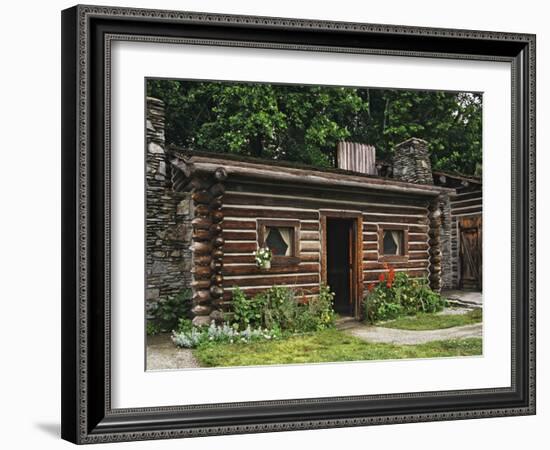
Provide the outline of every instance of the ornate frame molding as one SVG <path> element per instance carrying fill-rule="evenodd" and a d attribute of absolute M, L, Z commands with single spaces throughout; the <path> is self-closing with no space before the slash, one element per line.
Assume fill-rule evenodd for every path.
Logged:
<path fill-rule="evenodd" d="M 90 443 L 292 430 L 535 414 L 535 35 L 523 34 L 295 19 L 91 6 L 77 6 L 63 12 L 63 237 L 63 363 L 62 436 L 75 443 Z M 512 63 L 512 122 L 513 170 L 512 249 L 518 253 L 512 262 L 513 333 L 512 356 L 512 384 L 510 388 L 316 399 L 113 410 L 110 401 L 110 255 L 110 166 L 110 50 L 112 40 L 232 46 L 441 58 L 505 61 Z M 418 409 L 410 413 L 383 413 L 379 401 L 398 401 L 414 407 L 414 401 L 428 398 L 453 398 L 471 404 L 470 409 Z M 128 22 L 139 28 L 155 23 L 175 31 L 184 25 L 211 36 L 179 37 L 120 31 Z M 330 405 L 341 405 L 352 400 L 379 405 L 358 414 L 348 410 L 337 415 L 330 411 Z M 200 414 L 204 420 L 211 410 L 229 410 L 234 418 L 205 425 L 195 421 Z M 254 407 L 263 413 L 274 412 L 272 421 L 243 420 L 243 407 Z M 92 115 L 98 83 L 103 83 L 102 107 L 104 123 L 98 129 L 97 116 Z M 290 405 L 310 418 L 304 420 L 284 413 Z M 92 154 L 92 142 L 103 147 L 102 159 Z M 249 39 L 235 39 L 236 30 L 246 30 Z M 99 19 L 117 26 L 97 30 Z M 361 42 L 355 46 L 339 44 L 348 42 L 352 35 Z M 495 43 L 493 52 L 484 51 L 483 42 Z M 496 395 L 509 395 L 509 402 L 496 402 Z M 312 30 L 319 32 L 323 39 L 311 40 Z M 447 42 L 451 51 L 441 51 L 442 39 Z M 280 42 L 266 41 L 265 36 L 276 37 Z M 95 282 L 99 276 L 102 288 L 100 293 Z M 105 79 L 97 81 L 105 67 Z M 95 314 L 102 318 L 101 323 L 92 318 Z M 466 51 L 465 41 L 475 52 Z M 100 402 L 93 400 L 101 390 Z M 90 352 L 99 345 L 102 352 Z M 93 238 L 102 230 L 102 239 Z M 374 46 L 365 46 L 362 42 L 373 42 Z M 396 38 L 405 45 L 399 49 Z M 101 208 L 106 215 L 98 217 Z M 222 38 L 211 35 L 227 34 Z"/>

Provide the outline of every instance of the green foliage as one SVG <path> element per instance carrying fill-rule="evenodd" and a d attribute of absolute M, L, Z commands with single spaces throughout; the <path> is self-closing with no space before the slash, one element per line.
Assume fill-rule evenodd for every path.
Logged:
<path fill-rule="evenodd" d="M 334 327 L 335 323 L 335 313 L 333 307 L 333 303 L 334 295 L 326 285 L 321 285 L 319 295 L 312 298 L 300 308 L 301 310 L 298 315 L 296 328 L 304 332 L 319 331 L 325 329 Z"/>
<path fill-rule="evenodd" d="M 469 325 L 482 322 L 482 311 L 480 307 L 464 314 L 445 314 L 419 313 L 414 316 L 409 316 L 400 318 L 379 324 L 383 327 L 389 328 L 420 331 L 421 330 L 429 330 L 444 329 L 453 327 Z"/>
<path fill-rule="evenodd" d="M 333 296 L 328 287 L 322 285 L 318 296 L 312 298 L 303 304 L 299 303 L 293 290 L 287 287 L 275 286 L 248 299 L 238 287 L 234 288 L 232 297 L 233 323 L 238 329 L 242 330 L 250 326 L 293 332 L 307 332 L 319 330 L 334 326 L 335 316 L 332 305 Z"/>
<path fill-rule="evenodd" d="M 412 136 L 428 140 L 433 167 L 437 169 L 480 175 L 482 156 L 481 138 L 482 116 L 482 94 L 476 93 L 317 86 L 279 85 L 253 83 L 209 82 L 169 80 L 148 80 L 147 94 L 164 100 L 166 107 L 167 141 L 191 149 L 299 162 L 324 167 L 334 166 L 336 144 L 340 139 L 368 143 L 376 146 L 379 157 L 390 159 L 393 146 Z"/>
<path fill-rule="evenodd" d="M 161 331 L 159 325 L 153 321 L 149 320 L 148 320 L 146 324 L 146 332 L 147 336 L 153 336 L 159 334 Z"/>
<path fill-rule="evenodd" d="M 405 315 L 413 315 L 420 312 L 425 313 L 433 313 L 442 310 L 447 304 L 446 300 L 437 293 L 431 290 L 426 279 L 411 279 L 406 272 L 394 272 L 391 267 L 386 275 L 381 278 L 380 282 L 375 285 L 370 285 L 367 294 L 364 299 L 364 310 L 366 314 L 366 319 L 372 323 L 382 320 L 390 320 Z"/>
<path fill-rule="evenodd" d="M 288 364 L 375 360 L 417 358 L 431 358 L 478 355 L 482 355 L 482 338 L 455 339 L 451 340 L 437 341 L 416 345 L 402 345 L 383 343 L 371 343 L 336 329 L 328 329 L 314 333 L 289 336 L 288 339 L 260 340 L 244 344 L 239 343 L 202 346 L 194 350 L 193 354 L 202 366 L 210 367 L 229 366 L 244 366 L 278 364 Z"/>
<path fill-rule="evenodd" d="M 171 296 L 161 299 L 157 302 L 149 305 L 150 310 L 149 313 L 153 317 L 153 321 L 158 328 L 160 332 L 167 332 L 171 331 L 177 327 L 180 318 L 188 318 L 189 316 L 191 305 L 191 289 L 184 289 L 175 296 Z"/>
<path fill-rule="evenodd" d="M 232 293 L 232 299 L 231 303 L 233 312 L 232 321 L 236 324 L 239 329 L 243 330 L 250 326 L 258 326 L 262 324 L 262 313 L 263 303 L 261 297 L 255 297 L 251 299 L 247 298 L 243 292 L 239 287 L 235 286 Z"/>

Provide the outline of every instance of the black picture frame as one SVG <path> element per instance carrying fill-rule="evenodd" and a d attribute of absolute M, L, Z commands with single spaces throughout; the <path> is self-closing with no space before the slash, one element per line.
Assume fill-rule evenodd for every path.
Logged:
<path fill-rule="evenodd" d="M 535 414 L 535 35 L 524 34 L 258 17 L 78 5 L 62 12 L 62 437 L 74 444 L 323 428 Z M 511 387 L 458 391 L 284 400 L 231 404 L 161 407 L 118 410 L 111 409 L 109 380 L 111 364 L 110 354 L 109 189 L 110 180 L 108 144 L 109 130 L 109 46 L 112 39 L 175 42 L 181 39 L 216 42 L 220 45 L 238 45 L 251 47 L 368 53 L 405 56 L 507 61 L 512 65 L 512 326 L 512 382 Z"/>

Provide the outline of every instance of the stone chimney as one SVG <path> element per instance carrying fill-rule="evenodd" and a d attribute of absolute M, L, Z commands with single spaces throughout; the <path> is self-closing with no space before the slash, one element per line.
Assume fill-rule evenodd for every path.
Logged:
<path fill-rule="evenodd" d="M 428 151 L 428 145 L 426 141 L 413 137 L 395 146 L 393 157 L 393 174 L 394 178 L 403 181 L 421 184 L 433 184 L 431 164 Z"/>
<path fill-rule="evenodd" d="M 377 175 L 376 166 L 376 162 L 375 147 L 370 145 L 358 143 L 346 142 L 338 142 L 337 151 L 337 167 L 341 169 L 352 171 L 365 174 L 373 175 Z"/>

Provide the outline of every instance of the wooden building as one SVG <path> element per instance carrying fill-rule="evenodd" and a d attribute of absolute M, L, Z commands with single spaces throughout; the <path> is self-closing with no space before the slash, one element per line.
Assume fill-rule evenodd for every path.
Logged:
<path fill-rule="evenodd" d="M 412 277 L 427 277 L 433 290 L 440 291 L 449 270 L 443 263 L 453 249 L 449 208 L 461 213 L 473 193 L 465 192 L 457 201 L 454 197 L 457 190 L 449 178 L 434 184 L 425 141 L 413 138 L 397 146 L 393 176 L 379 176 L 373 147 L 360 144 L 341 143 L 337 149 L 338 169 L 322 169 L 281 162 L 232 157 L 228 155 L 194 152 L 165 145 L 162 103 L 155 99 L 148 99 L 147 144 L 147 194 L 146 267 L 147 299 L 152 301 L 188 286 L 192 287 L 194 324 L 205 324 L 221 319 L 230 308 L 233 289 L 237 286 L 250 296 L 275 285 L 292 287 L 301 298 L 318 294 L 321 282 L 327 284 L 335 294 L 334 308 L 338 313 L 359 318 L 364 292 L 369 283 L 376 282 L 388 263 L 398 271 L 405 271 Z M 254 252 L 267 245 L 274 253 L 270 269 L 256 267 Z"/>
<path fill-rule="evenodd" d="M 451 278 L 448 288 L 482 290 L 482 184 L 481 179 L 442 172 L 433 171 L 434 183 L 441 186 L 449 187 L 455 190 L 455 194 L 450 199 L 451 235 L 450 270 Z"/>
<path fill-rule="evenodd" d="M 370 282 L 375 282 L 388 264 L 415 277 L 428 277 L 433 289 L 441 289 L 441 249 L 439 243 L 440 218 L 439 197 L 448 190 L 442 187 L 409 183 L 339 170 L 322 170 L 232 158 L 220 155 L 190 153 L 172 149 L 171 156 L 173 186 L 176 191 L 190 193 L 192 217 L 192 267 L 196 322 L 213 318 L 212 313 L 229 309 L 233 288 L 237 286 L 250 295 L 275 285 L 292 286 L 301 297 L 318 294 L 320 283 L 327 283 L 335 293 L 335 310 L 341 314 L 359 317 L 364 288 Z M 274 253 L 271 269 L 260 269 L 255 265 L 254 252 L 262 246 L 269 246 Z"/>

